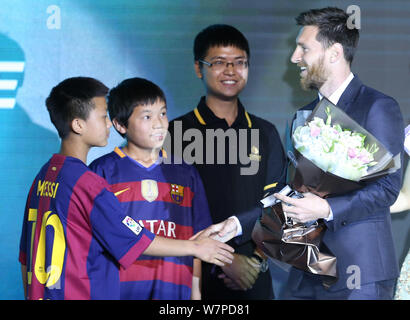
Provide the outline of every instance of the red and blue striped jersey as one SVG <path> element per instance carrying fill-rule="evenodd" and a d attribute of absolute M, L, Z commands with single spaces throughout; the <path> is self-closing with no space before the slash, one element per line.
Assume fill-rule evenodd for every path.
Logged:
<path fill-rule="evenodd" d="M 172 158 L 163 161 L 166 156 L 164 151 L 160 151 L 160 157 L 156 163 L 147 168 L 126 155 L 120 148 L 116 147 L 114 151 L 96 160 L 90 165 L 91 169 L 106 179 L 114 193 L 118 198 L 126 214 L 131 217 L 156 235 L 174 239 L 188 239 L 193 235 L 211 224 L 211 219 L 207 201 L 202 181 L 196 169 L 192 166 L 185 164 L 175 164 Z M 175 300 L 190 299 L 191 295 L 193 268 L 193 257 L 155 257 L 142 254 L 133 265 L 127 269 L 120 268 L 121 292 L 121 299 L 142 299 Z"/>
<path fill-rule="evenodd" d="M 27 267 L 27 299 L 120 299 L 119 276 L 119 265 L 123 268 L 129 267 L 145 250 L 156 236 L 125 215 L 118 200 L 110 190 L 108 183 L 102 178 L 93 172 L 79 159 L 55 154 L 42 168 L 34 180 L 27 199 L 20 243 L 19 261 Z"/>

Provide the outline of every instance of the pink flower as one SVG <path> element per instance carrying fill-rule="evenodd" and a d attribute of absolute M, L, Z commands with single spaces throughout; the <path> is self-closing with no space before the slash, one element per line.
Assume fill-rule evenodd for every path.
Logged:
<path fill-rule="evenodd" d="M 353 158 L 357 157 L 356 150 L 353 148 L 349 148 L 348 150 L 348 154 L 349 158 Z"/>
<path fill-rule="evenodd" d="M 359 160 L 363 162 L 361 163 L 369 163 L 370 161 L 370 160 L 367 154 L 363 152 L 358 156 L 358 158 Z"/>
<path fill-rule="evenodd" d="M 313 137 L 317 137 L 320 133 L 321 129 L 320 131 L 320 128 L 313 124 L 310 128 L 310 135 Z"/>

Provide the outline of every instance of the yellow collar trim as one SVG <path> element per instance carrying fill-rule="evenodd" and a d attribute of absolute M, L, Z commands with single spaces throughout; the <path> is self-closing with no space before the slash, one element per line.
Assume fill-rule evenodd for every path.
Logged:
<path fill-rule="evenodd" d="M 194 111 L 194 113 L 196 117 L 200 124 L 205 125 L 206 125 L 206 123 L 200 114 L 197 108 L 195 108 Z M 249 115 L 246 110 L 245 112 L 245 116 L 247 120 L 249 129 L 250 128 L 252 128 L 252 123 Z"/>
<path fill-rule="evenodd" d="M 162 158 L 167 158 L 167 153 L 164 148 L 161 149 L 162 153 Z"/>
<path fill-rule="evenodd" d="M 249 114 L 248 115 L 247 111 L 245 111 L 245 116 L 248 122 L 248 127 L 251 128 L 252 128 L 252 124 Z"/>
<path fill-rule="evenodd" d="M 118 157 L 119 155 L 121 159 L 122 158 L 126 157 L 126 155 L 120 148 L 116 147 L 115 146 L 114 152 L 117 153 Z"/>
<path fill-rule="evenodd" d="M 120 148 L 116 147 L 115 146 L 114 152 L 118 154 L 117 155 L 121 157 L 122 158 L 126 157 L 126 155 Z M 164 158 L 167 158 L 167 153 L 164 148 L 161 149 L 162 153 L 162 157 Z"/>
<path fill-rule="evenodd" d="M 200 114 L 197 108 L 195 108 L 194 111 L 194 113 L 197 119 L 200 123 L 200 124 L 205 125 L 206 125 L 206 123 Z"/>

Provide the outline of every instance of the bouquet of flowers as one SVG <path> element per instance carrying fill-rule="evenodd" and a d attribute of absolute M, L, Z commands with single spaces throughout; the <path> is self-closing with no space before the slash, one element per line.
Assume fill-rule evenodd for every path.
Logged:
<path fill-rule="evenodd" d="M 362 187 L 368 182 L 394 172 L 401 167 L 400 154 L 394 156 L 369 132 L 361 126 L 340 109 L 324 97 L 306 119 L 304 115 L 297 117 L 294 122 L 294 129 L 292 133 L 292 145 L 288 147 L 288 156 L 291 161 L 289 169 L 289 182 L 294 189 L 301 192 L 309 191 L 323 197 L 351 192 Z"/>
<path fill-rule="evenodd" d="M 340 177 L 351 180 L 357 181 L 367 174 L 369 167 L 373 166 L 378 163 L 374 159 L 373 155 L 380 148 L 374 143 L 371 145 L 365 144 L 366 136 L 359 132 L 355 132 L 349 129 L 344 129 L 338 124 L 331 124 L 332 119 L 329 106 L 325 111 L 327 115 L 326 123 L 323 119 L 316 116 L 310 121 L 306 125 L 297 127 L 292 136 L 295 149 L 321 169 L 326 172 L 330 172 Z"/>
<path fill-rule="evenodd" d="M 291 145 L 287 146 L 290 163 L 288 173 L 288 187 L 280 191 L 291 197 L 303 197 L 302 192 L 311 192 L 323 197 L 350 192 L 361 188 L 368 182 L 387 174 L 394 172 L 400 168 L 400 154 L 393 156 L 377 139 L 340 109 L 324 97 L 312 112 L 306 110 L 299 112 L 293 122 Z M 316 274 L 323 275 L 324 283 L 330 284 L 337 279 L 336 259 L 330 251 L 321 240 L 327 227 L 322 220 L 314 221 L 305 224 L 295 223 L 283 212 L 280 201 L 271 195 L 261 200 L 264 210 L 262 215 L 255 225 L 252 236 L 256 244 L 270 257 L 289 264 L 302 270 Z"/>

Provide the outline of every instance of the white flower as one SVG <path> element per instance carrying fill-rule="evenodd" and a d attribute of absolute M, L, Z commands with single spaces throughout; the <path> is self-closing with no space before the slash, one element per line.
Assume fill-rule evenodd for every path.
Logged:
<path fill-rule="evenodd" d="M 348 129 L 343 129 L 338 125 L 331 125 L 331 119 L 329 114 L 325 124 L 323 119 L 315 117 L 308 123 L 304 126 L 297 127 L 293 135 L 293 141 L 295 149 L 299 151 L 302 155 L 311 161 L 321 169 L 346 179 L 358 181 L 362 176 L 366 175 L 368 168 L 375 164 L 373 154 L 378 151 L 378 146 L 365 146 L 365 141 L 366 137 L 362 134 L 354 132 Z"/>

